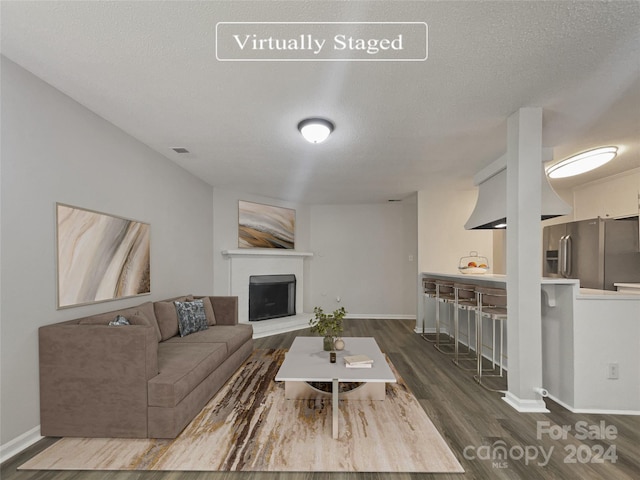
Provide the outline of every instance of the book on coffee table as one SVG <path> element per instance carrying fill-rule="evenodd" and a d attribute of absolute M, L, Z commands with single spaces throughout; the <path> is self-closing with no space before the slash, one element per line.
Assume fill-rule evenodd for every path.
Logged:
<path fill-rule="evenodd" d="M 344 357 L 346 367 L 351 368 L 371 368 L 373 361 L 371 358 L 363 354 L 353 355 Z"/>
<path fill-rule="evenodd" d="M 361 369 L 366 368 L 372 368 L 372 363 L 360 364 L 350 364 L 345 362 L 346 369 L 347 368 Z"/>

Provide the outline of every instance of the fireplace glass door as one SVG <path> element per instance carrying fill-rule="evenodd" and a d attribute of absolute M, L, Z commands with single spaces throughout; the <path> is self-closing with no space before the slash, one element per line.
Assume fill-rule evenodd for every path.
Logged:
<path fill-rule="evenodd" d="M 296 315 L 295 303 L 296 291 L 296 279 L 295 275 L 285 274 L 287 275 L 264 275 L 250 276 L 249 283 L 249 321 L 258 321 Z"/>

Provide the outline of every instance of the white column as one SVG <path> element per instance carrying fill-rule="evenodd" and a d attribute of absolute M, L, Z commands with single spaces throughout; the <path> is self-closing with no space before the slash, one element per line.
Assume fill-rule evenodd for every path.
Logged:
<path fill-rule="evenodd" d="M 507 349 L 509 353 L 508 372 L 508 391 L 503 399 L 518 411 L 527 412 L 547 412 L 544 402 L 535 389 L 542 386 L 541 309 L 541 234 L 541 194 L 542 154 L 542 108 L 522 108 L 508 118 L 507 146 L 507 267 L 508 317 Z"/>

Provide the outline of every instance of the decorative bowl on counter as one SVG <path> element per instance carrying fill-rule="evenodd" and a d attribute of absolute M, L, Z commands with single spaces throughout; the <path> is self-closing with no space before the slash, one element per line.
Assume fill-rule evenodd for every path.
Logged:
<path fill-rule="evenodd" d="M 488 261 L 487 257 L 478 255 L 478 252 L 474 251 L 471 251 L 468 256 L 461 257 L 459 262 L 458 269 L 461 273 L 466 274 L 482 274 L 486 273 L 489 269 Z"/>

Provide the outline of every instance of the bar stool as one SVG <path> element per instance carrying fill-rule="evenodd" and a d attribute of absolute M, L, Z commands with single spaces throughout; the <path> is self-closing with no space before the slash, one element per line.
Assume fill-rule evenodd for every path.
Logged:
<path fill-rule="evenodd" d="M 437 299 L 435 321 L 436 325 L 435 342 L 434 346 L 442 353 L 454 355 L 454 351 L 449 352 L 442 349 L 442 347 L 454 347 L 454 342 L 440 342 L 440 303 L 447 305 L 451 305 L 455 303 L 455 292 L 453 287 L 454 282 L 437 279 L 436 282 L 436 301 Z M 451 338 L 451 327 L 447 330 Z"/>
<path fill-rule="evenodd" d="M 471 318 L 471 312 L 474 312 L 474 327 L 477 322 L 477 318 L 478 304 L 476 292 L 476 285 L 460 283 L 454 283 L 455 299 L 454 308 L 454 339 L 455 343 L 454 358 L 453 362 L 459 367 L 468 370 L 476 370 L 476 367 L 470 368 L 461 367 L 460 360 L 459 343 L 460 339 L 459 324 L 459 311 L 467 311 L 467 350 L 464 356 L 472 358 L 476 356 L 471 354 L 471 330 L 470 326 Z"/>
<path fill-rule="evenodd" d="M 432 278 L 423 278 L 422 283 L 424 300 L 431 298 L 435 299 L 437 294 L 436 284 L 436 280 Z M 422 329 L 422 338 L 432 343 L 436 342 L 435 334 L 430 334 L 426 333 L 426 320 L 427 319 L 423 318 Z M 429 334 L 433 336 L 433 339 L 429 338 Z"/>
<path fill-rule="evenodd" d="M 504 390 L 494 389 L 487 386 L 482 382 L 482 377 L 503 377 L 503 371 L 502 358 L 504 351 L 504 323 L 507 319 L 507 294 L 506 289 L 479 287 L 475 289 L 478 295 L 478 311 L 476 348 L 477 356 L 477 373 L 474 377 L 477 382 L 486 389 L 499 392 L 504 392 Z M 486 318 L 492 320 L 493 333 L 492 334 L 492 370 L 487 370 L 482 368 L 482 360 L 483 320 Z M 499 324 L 500 340 L 500 352 L 498 357 L 499 365 L 499 374 L 483 374 L 487 371 L 496 371 L 496 324 Z"/>

